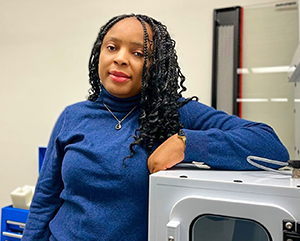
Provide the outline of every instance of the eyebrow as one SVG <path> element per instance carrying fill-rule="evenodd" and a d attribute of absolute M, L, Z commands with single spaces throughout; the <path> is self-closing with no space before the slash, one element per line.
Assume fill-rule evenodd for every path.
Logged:
<path fill-rule="evenodd" d="M 114 37 L 107 37 L 106 41 L 111 41 L 120 42 L 121 44 L 122 40 L 121 39 Z M 138 47 L 145 47 L 143 46 L 145 45 L 140 42 L 130 42 L 131 45 L 134 45 Z"/>

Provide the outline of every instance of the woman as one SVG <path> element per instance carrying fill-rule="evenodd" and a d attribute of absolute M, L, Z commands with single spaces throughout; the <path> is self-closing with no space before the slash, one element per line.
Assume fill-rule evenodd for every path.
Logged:
<path fill-rule="evenodd" d="M 284 161 L 289 159 L 288 153 L 271 128 L 264 124 L 250 122 L 214 109 L 189 98 L 182 98 L 181 93 L 186 89 L 183 85 L 185 78 L 180 71 L 175 50 L 175 41 L 171 39 L 166 27 L 156 20 L 147 16 L 130 14 L 115 17 L 102 27 L 93 48 L 89 64 L 89 74 L 91 86 L 89 100 L 67 107 L 58 119 L 51 136 L 31 207 L 23 238 L 23 240 L 147 240 L 148 177 L 150 173 L 169 168 L 182 161 L 203 161 L 214 169 L 253 170 L 256 168 L 246 162 L 246 156 L 253 155 Z"/>

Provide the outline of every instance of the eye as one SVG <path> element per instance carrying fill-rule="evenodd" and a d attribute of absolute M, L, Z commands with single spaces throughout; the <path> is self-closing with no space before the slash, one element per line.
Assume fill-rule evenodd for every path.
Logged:
<path fill-rule="evenodd" d="M 144 57 L 144 54 L 141 52 L 134 52 L 134 56 L 135 55 L 138 57 Z"/>
<path fill-rule="evenodd" d="M 116 47 L 112 45 L 108 45 L 107 48 L 108 50 L 112 51 L 116 49 Z"/>

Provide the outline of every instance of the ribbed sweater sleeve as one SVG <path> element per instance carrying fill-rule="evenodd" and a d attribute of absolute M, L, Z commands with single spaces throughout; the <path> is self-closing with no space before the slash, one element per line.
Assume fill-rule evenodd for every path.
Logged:
<path fill-rule="evenodd" d="M 49 223 L 54 217 L 62 202 L 59 196 L 63 188 L 63 184 L 61 176 L 61 165 L 63 157 L 63 148 L 58 137 L 63 130 L 66 117 L 66 109 L 60 116 L 57 121 L 52 132 L 45 156 L 41 171 L 39 177 L 30 209 L 30 212 L 22 240 L 25 241 L 48 241 L 51 234 L 49 230 Z"/>
<path fill-rule="evenodd" d="M 229 115 L 224 112 L 215 110 L 215 109 L 195 101 L 191 101 L 179 110 L 181 121 L 184 125 L 184 131 L 187 138 L 186 142 L 185 157 L 184 162 L 197 161 L 204 162 L 214 169 L 237 170 L 256 170 L 257 168 L 253 166 L 246 161 L 247 156 L 252 155 L 280 161 L 285 161 L 289 160 L 289 155 L 286 149 L 277 136 L 272 128 L 265 124 L 248 121 L 235 116 Z M 279 166 L 262 163 L 265 165 L 274 168 Z"/>

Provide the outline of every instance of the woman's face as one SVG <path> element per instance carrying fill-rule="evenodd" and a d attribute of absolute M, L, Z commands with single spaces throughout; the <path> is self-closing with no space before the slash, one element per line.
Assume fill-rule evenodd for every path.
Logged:
<path fill-rule="evenodd" d="M 134 96 L 141 92 L 141 82 L 144 59 L 144 33 L 142 23 L 133 17 L 124 19 L 118 22 L 108 31 L 103 40 L 100 52 L 98 73 L 101 81 L 106 90 L 113 95 L 120 98 L 126 98 Z M 152 31 L 149 25 L 146 24 L 149 39 L 152 40 Z"/>

